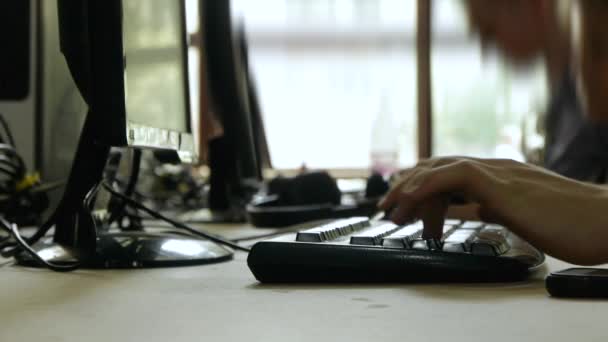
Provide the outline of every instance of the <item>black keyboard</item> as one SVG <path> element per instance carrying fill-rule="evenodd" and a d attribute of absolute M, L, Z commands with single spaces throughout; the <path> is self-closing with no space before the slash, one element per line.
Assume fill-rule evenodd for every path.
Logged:
<path fill-rule="evenodd" d="M 403 226 L 399 226 L 387 221 L 372 221 L 364 217 L 354 217 L 334 221 L 297 232 L 290 233 L 268 240 L 258 242 L 253 246 L 248 258 L 249 268 L 260 282 L 495 282 L 523 280 L 544 262 L 544 254 L 502 226 L 471 221 L 446 220 L 442 239 L 422 239 L 423 224 L 419 221 Z"/>

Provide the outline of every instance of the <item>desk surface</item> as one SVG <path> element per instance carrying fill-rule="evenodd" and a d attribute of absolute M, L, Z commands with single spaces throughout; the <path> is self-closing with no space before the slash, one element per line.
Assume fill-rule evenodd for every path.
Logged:
<path fill-rule="evenodd" d="M 600 301 L 551 299 L 545 291 L 543 280 L 545 273 L 570 266 L 549 257 L 546 269 L 527 282 L 515 284 L 408 285 L 404 284 L 352 285 L 263 285 L 257 282 L 247 268 L 245 253 L 237 252 L 234 261 L 206 266 L 160 269 L 112 271 L 81 270 L 65 274 L 53 273 L 49 271 L 16 267 L 6 260 L 0 268 L 0 341 L 237 341 L 333 341 L 337 340 L 362 341 L 552 341 L 605 341 L 608 334 L 604 325 L 608 316 L 608 304 Z M 228 235 L 249 234 L 252 228 L 224 227 Z"/>

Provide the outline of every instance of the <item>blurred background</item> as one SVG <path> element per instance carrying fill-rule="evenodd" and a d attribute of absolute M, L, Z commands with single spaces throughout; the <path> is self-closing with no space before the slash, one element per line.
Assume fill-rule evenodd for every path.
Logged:
<path fill-rule="evenodd" d="M 416 31 L 417 17 L 417 0 L 232 0 L 234 20 L 243 23 L 248 37 L 252 70 L 257 82 L 273 166 L 279 169 L 296 169 L 304 166 L 315 169 L 352 170 L 389 169 L 413 165 L 417 159 Z M 547 100 L 546 75 L 541 61 L 523 72 L 512 67 L 496 54 L 482 49 L 478 38 L 471 34 L 462 2 L 458 0 L 435 0 L 432 12 L 432 51 L 433 155 L 458 155 L 507 158 L 523 160 L 526 152 L 542 146 L 542 139 L 537 133 L 537 123 Z M 198 48 L 194 46 L 190 50 L 192 93 L 199 94 Z M 198 0 L 187 0 L 190 33 L 198 32 Z M 198 102 L 192 101 L 193 112 L 198 112 Z"/>

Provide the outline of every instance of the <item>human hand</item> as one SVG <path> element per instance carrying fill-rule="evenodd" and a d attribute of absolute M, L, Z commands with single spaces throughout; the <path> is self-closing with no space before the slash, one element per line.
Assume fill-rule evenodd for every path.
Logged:
<path fill-rule="evenodd" d="M 608 261 L 608 249 L 604 246 L 608 238 L 608 190 L 603 187 L 580 182 L 563 177 L 538 167 L 509 160 L 494 160 L 467 158 L 439 158 L 422 161 L 415 167 L 400 173 L 400 179 L 380 204 L 380 208 L 386 210 L 392 209 L 391 220 L 398 224 L 403 224 L 414 219 L 422 219 L 424 223 L 424 238 L 440 238 L 445 215 L 450 202 L 456 198 L 461 202 L 476 204 L 478 208 L 478 216 L 484 221 L 503 225 L 549 255 L 578 264 L 595 264 Z"/>

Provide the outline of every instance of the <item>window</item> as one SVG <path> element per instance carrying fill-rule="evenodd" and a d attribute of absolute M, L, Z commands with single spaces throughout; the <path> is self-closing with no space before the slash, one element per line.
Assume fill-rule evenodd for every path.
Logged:
<path fill-rule="evenodd" d="M 250 59 L 260 98 L 273 165 L 280 169 L 297 169 L 304 165 L 310 168 L 337 169 L 368 169 L 372 167 L 384 170 L 413 165 L 417 158 L 416 24 L 417 0 L 232 0 L 233 19 L 244 23 L 248 35 Z M 433 134 L 434 155 L 462 155 L 521 159 L 522 126 L 543 108 L 547 99 L 544 68 L 541 63 L 521 73 L 514 72 L 503 60 L 482 50 L 477 38 L 470 34 L 461 0 L 435 0 L 433 12 L 432 72 L 434 121 Z M 191 7 L 196 7 L 196 0 L 187 0 Z M 193 82 L 193 91 L 197 89 L 199 83 Z M 191 67 L 198 68 L 193 61 Z"/>
<path fill-rule="evenodd" d="M 415 4 L 413 0 L 234 0 L 232 4 L 235 18 L 244 22 L 248 34 L 252 67 L 258 85 L 272 159 L 275 167 L 291 169 L 300 167 L 342 169 L 369 169 L 373 158 L 378 163 L 384 162 L 388 155 L 388 165 L 405 165 L 414 163 L 416 150 L 416 128 Z"/>
<path fill-rule="evenodd" d="M 544 107 L 547 96 L 546 77 L 543 64 L 541 63 L 521 71 L 516 71 L 497 55 L 488 51 L 482 51 L 478 38 L 470 33 L 462 2 L 450 0 L 435 0 L 433 4 L 433 42 L 432 49 L 433 107 L 434 115 L 433 146 L 434 155 L 458 155 L 505 158 L 523 160 L 522 147 L 522 132 L 526 124 L 533 120 Z"/>

